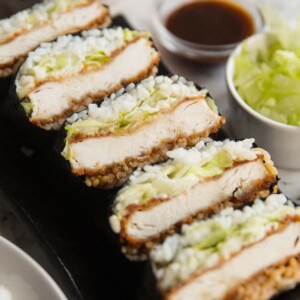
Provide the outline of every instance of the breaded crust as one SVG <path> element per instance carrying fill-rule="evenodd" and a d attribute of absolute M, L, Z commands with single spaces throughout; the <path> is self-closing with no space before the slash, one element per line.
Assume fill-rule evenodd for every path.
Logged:
<path fill-rule="evenodd" d="M 253 185 L 251 190 L 243 194 L 243 197 L 237 197 L 236 191 L 233 191 L 232 196 L 219 203 L 217 203 L 206 209 L 198 211 L 177 223 L 172 226 L 163 232 L 155 236 L 153 236 L 144 241 L 138 241 L 127 235 L 125 229 L 130 218 L 135 210 L 145 210 L 156 205 L 163 201 L 167 201 L 165 199 L 161 200 L 157 199 L 149 202 L 148 206 L 144 207 L 132 207 L 132 209 L 121 221 L 120 243 L 122 244 L 122 252 L 133 259 L 144 259 L 155 245 L 162 242 L 165 238 L 179 230 L 183 224 L 191 224 L 194 220 L 205 219 L 215 214 L 228 207 L 239 208 L 257 198 L 265 198 L 272 193 L 277 192 L 277 178 L 275 174 L 270 174 L 263 180 L 257 180 Z"/>
<path fill-rule="evenodd" d="M 254 275 L 248 280 L 240 284 L 234 289 L 229 292 L 222 300 L 266 300 L 281 292 L 294 288 L 296 284 L 300 282 L 300 253 L 298 255 L 286 258 L 278 263 L 267 268 Z"/>
<path fill-rule="evenodd" d="M 99 5 L 103 6 L 103 11 L 101 15 L 95 20 L 91 21 L 87 26 L 79 26 L 75 27 L 70 31 L 62 32 L 58 35 L 62 35 L 74 33 L 84 30 L 86 30 L 96 28 L 103 28 L 109 26 L 111 22 L 111 19 L 109 14 L 109 10 L 99 2 Z M 16 72 L 19 67 L 24 61 L 26 59 L 27 55 L 30 51 L 28 51 L 25 55 L 17 57 L 16 57 L 8 63 L 7 63 L 1 65 L 0 63 L 0 78 L 9 76 Z M 31 31 L 23 31 L 15 35 L 9 39 L 0 43 L 0 46 L 11 41 L 18 36 L 22 34 L 25 34 Z M 39 27 L 47 25 L 50 22 L 46 22 L 42 24 Z M 45 42 L 49 42 L 53 40 L 53 39 L 48 40 L 42 41 Z M 69 13 L 69 11 L 64 13 L 61 15 Z M 88 3 L 87 5 L 83 5 L 85 6 L 89 5 Z M 94 1 L 90 2 L 93 3 Z M 30 50 L 34 50 L 34 47 L 33 49 Z"/>
<path fill-rule="evenodd" d="M 129 157 L 121 162 L 115 163 L 100 170 L 94 171 L 85 175 L 85 182 L 88 186 L 109 188 L 119 186 L 125 182 L 135 169 L 146 165 L 163 161 L 168 158 L 166 154 L 169 151 L 179 147 L 191 147 L 198 143 L 201 139 L 217 132 L 226 120 L 221 116 L 218 123 L 212 127 L 205 130 L 205 131 L 188 136 L 178 135 L 173 139 L 168 139 L 162 140 L 160 144 L 142 153 L 136 157 Z M 77 173 L 75 169 L 71 171 L 77 175 L 84 175 L 79 173 Z"/>
<path fill-rule="evenodd" d="M 0 78 L 2 78 L 10 76 L 16 72 L 21 64 L 23 63 L 26 58 L 27 55 L 23 56 L 22 56 L 15 58 L 11 64 L 7 65 L 0 66 Z"/>

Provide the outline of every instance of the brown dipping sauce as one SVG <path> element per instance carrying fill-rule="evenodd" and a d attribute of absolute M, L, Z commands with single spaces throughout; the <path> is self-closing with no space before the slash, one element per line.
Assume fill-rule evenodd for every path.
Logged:
<path fill-rule="evenodd" d="M 193 43 L 208 45 L 220 45 L 236 43 L 241 41 L 255 32 L 255 27 L 253 19 L 246 9 L 239 5 L 229 1 L 207 0 L 198 0 L 182 6 L 173 12 L 168 18 L 165 25 L 169 31 L 180 38 Z"/>

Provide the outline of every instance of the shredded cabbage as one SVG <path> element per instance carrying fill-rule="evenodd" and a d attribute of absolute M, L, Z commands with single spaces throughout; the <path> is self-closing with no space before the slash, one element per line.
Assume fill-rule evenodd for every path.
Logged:
<path fill-rule="evenodd" d="M 55 77 L 62 72 L 67 73 L 72 73 L 79 72 L 82 70 L 90 70 L 99 67 L 99 65 L 109 62 L 112 59 L 102 51 L 97 49 L 96 51 L 90 52 L 84 57 L 81 59 L 75 55 L 65 53 L 61 53 L 53 56 L 47 55 L 41 58 L 40 62 L 33 67 L 32 70 L 33 75 L 37 78 L 47 76 L 47 78 Z M 43 72 L 43 74 L 40 73 Z"/>
<path fill-rule="evenodd" d="M 124 38 L 125 42 L 129 42 L 141 36 L 141 32 L 140 32 L 136 30 L 131 30 L 127 28 L 126 27 L 123 31 L 124 35 Z M 151 34 L 148 32 L 143 32 L 143 36 L 146 38 L 150 39 L 151 38 Z"/>
<path fill-rule="evenodd" d="M 271 119 L 282 123 L 296 126 L 300 126 L 300 17 L 296 28 L 291 28 L 288 23 L 279 13 L 272 9 L 264 9 L 265 18 L 270 27 L 270 33 L 266 34 L 265 41 L 266 47 L 263 49 L 249 49 L 248 45 L 244 43 L 241 53 L 235 58 L 235 65 L 234 82 L 237 90 L 242 99 L 255 110 L 261 114 Z"/>
<path fill-rule="evenodd" d="M 118 195 L 117 201 L 125 202 L 129 199 L 130 201 L 135 198 L 135 203 L 142 204 L 153 198 L 163 198 L 167 196 L 172 196 L 177 195 L 193 186 L 202 179 L 220 175 L 224 172 L 226 168 L 232 166 L 233 162 L 229 153 L 225 150 L 221 149 L 213 156 L 209 160 L 203 159 L 197 164 L 184 162 L 185 161 L 175 160 L 171 161 L 162 166 L 157 166 L 158 170 L 150 174 L 145 173 L 135 182 L 121 190 Z"/>
<path fill-rule="evenodd" d="M 21 102 L 21 106 L 22 105 L 24 109 L 26 114 L 29 115 L 32 113 L 33 109 L 33 104 L 29 102 Z"/>
<path fill-rule="evenodd" d="M 226 250 L 230 240 L 234 239 L 235 241 L 239 240 L 241 245 L 245 243 L 255 242 L 263 236 L 268 228 L 276 224 L 277 227 L 279 222 L 286 217 L 287 213 L 290 209 L 287 205 L 277 210 L 258 216 L 254 215 L 244 222 L 232 224 L 228 226 L 225 221 L 224 224 L 214 219 L 209 220 L 205 222 L 196 224 L 195 227 L 190 228 L 190 232 L 197 232 L 197 234 L 202 236 L 202 238 L 194 244 L 185 246 L 191 246 L 199 251 L 211 248 L 212 252 L 217 251 L 224 255 Z"/>

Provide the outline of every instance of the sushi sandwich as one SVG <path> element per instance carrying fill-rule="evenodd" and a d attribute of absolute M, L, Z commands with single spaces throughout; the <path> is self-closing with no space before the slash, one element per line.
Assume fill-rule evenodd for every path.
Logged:
<path fill-rule="evenodd" d="M 163 76 L 155 77 L 151 76 L 137 84 L 131 84 L 104 100 L 100 105 L 90 104 L 87 109 L 73 115 L 67 119 L 65 146 L 62 154 L 69 162 L 73 174 L 77 176 L 83 176 L 87 185 L 89 186 L 110 188 L 124 183 L 136 168 L 166 159 L 167 151 L 179 147 L 194 146 L 200 139 L 218 131 L 224 122 L 224 118 L 219 115 L 214 102 L 206 90 L 196 86 L 193 82 L 189 82 L 182 77 L 175 76 L 171 77 Z"/>
<path fill-rule="evenodd" d="M 120 27 L 99 30 L 95 29 L 85 31 L 78 35 L 68 35 L 60 37 L 55 42 L 43 44 L 30 54 L 20 68 L 15 81 L 15 94 L 11 95 L 10 101 L 18 104 L 20 112 L 27 116 L 29 123 L 44 130 L 58 130 L 69 115 L 84 108 L 88 104 L 101 100 L 110 94 L 133 81 L 141 80 L 156 71 L 156 67 L 159 62 L 159 54 L 153 47 L 149 33 L 129 30 Z"/>
<path fill-rule="evenodd" d="M 204 219 L 227 207 L 238 207 L 248 203 L 257 197 L 265 197 L 277 189 L 277 171 L 274 167 L 269 155 L 266 151 L 253 145 L 253 138 L 240 141 L 233 141 L 229 140 L 221 141 L 201 141 L 194 147 L 189 149 L 179 148 L 167 153 L 169 160 L 158 165 L 146 166 L 142 169 L 136 171 L 130 178 L 129 182 L 118 192 L 113 207 L 113 213 L 109 221 L 114 232 L 118 234 L 122 245 L 122 250 L 130 259 L 146 259 L 148 253 L 154 246 L 176 230 L 180 228 L 182 224 L 190 223 L 195 219 Z"/>
<path fill-rule="evenodd" d="M 293 288 L 300 282 L 300 210 L 296 207 L 281 194 L 272 194 L 264 201 L 256 199 L 253 205 L 238 209 L 227 208 L 211 219 L 196 222 L 190 225 L 184 225 L 180 233 L 169 237 L 160 245 L 151 251 L 151 260 L 158 287 L 164 299 L 171 300 L 196 300 L 200 299 L 211 300 L 266 300 L 285 290 Z"/>

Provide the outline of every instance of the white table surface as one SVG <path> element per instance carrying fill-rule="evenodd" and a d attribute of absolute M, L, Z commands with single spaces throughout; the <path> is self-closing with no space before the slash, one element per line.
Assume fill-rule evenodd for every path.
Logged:
<path fill-rule="evenodd" d="M 184 76 L 192 80 L 209 89 L 217 104 L 221 113 L 226 117 L 229 103 L 226 89 L 224 73 L 224 64 L 213 66 L 202 66 L 194 64 L 178 58 L 167 52 L 161 47 L 159 42 L 154 35 L 155 42 L 162 54 L 162 59 L 171 72 Z M 0 197 L 0 234 L 6 237 L 18 245 L 31 255 L 55 278 L 55 270 L 52 269 L 51 264 L 43 252 L 38 245 L 35 239 L 13 214 Z M 135 28 L 142 29 L 151 30 L 151 21 L 155 5 L 155 0 L 106 0 L 105 2 L 111 6 L 112 15 L 123 14 Z M 282 191 L 295 200 L 300 200 L 300 171 L 295 171 L 279 169 L 280 187 Z M 295 10 L 295 6 L 300 7 L 300 0 L 264 0 L 264 2 L 272 3 L 284 9 L 287 15 L 291 15 Z M 9 8 L 9 1 L 7 1 L 8 5 Z"/>

